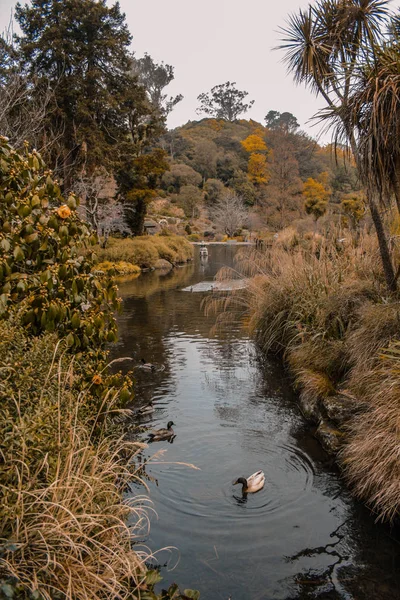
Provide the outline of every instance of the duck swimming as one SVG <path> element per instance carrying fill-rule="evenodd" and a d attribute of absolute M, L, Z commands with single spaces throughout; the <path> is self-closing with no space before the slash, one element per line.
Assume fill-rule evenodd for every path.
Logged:
<path fill-rule="evenodd" d="M 242 484 L 242 493 L 252 493 L 258 491 L 264 487 L 265 480 L 265 476 L 263 470 L 259 470 L 246 479 L 242 477 L 238 478 L 233 484 L 234 485 L 238 484 Z"/>
<path fill-rule="evenodd" d="M 144 416 L 153 413 L 155 409 L 155 408 L 152 401 L 148 404 L 140 407 L 134 413 L 138 416 Z"/>
<path fill-rule="evenodd" d="M 175 422 L 169 421 L 167 425 L 167 428 L 156 430 L 151 433 L 149 433 L 149 439 L 148 437 L 149 442 L 166 440 L 171 441 L 175 436 L 174 430 L 172 429 L 172 425 L 176 425 L 173 423 Z"/>
<path fill-rule="evenodd" d="M 156 367 L 154 364 L 146 362 L 144 358 L 141 358 L 141 364 L 139 365 L 141 369 L 149 371 L 156 371 Z"/>

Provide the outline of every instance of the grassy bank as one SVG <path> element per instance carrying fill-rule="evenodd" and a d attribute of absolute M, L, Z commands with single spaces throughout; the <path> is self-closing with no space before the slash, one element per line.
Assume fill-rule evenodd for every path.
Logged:
<path fill-rule="evenodd" d="M 248 324 L 260 348 L 266 353 L 281 355 L 290 369 L 300 393 L 300 403 L 307 417 L 315 421 L 321 434 L 335 439 L 335 449 L 339 448 L 338 459 L 354 492 L 372 508 L 380 519 L 393 520 L 400 512 L 400 477 L 398 425 L 400 417 L 400 362 L 399 357 L 400 305 L 398 296 L 388 296 L 380 266 L 377 244 L 373 236 L 363 232 L 356 241 L 349 236 L 345 242 L 338 242 L 335 234 L 330 238 L 312 235 L 300 236 L 292 229 L 281 233 L 273 247 L 265 252 L 243 256 L 238 265 L 242 275 L 249 278 L 248 289 L 232 297 L 215 302 L 212 308 L 220 313 L 219 322 L 226 323 L 227 311 L 239 312 Z"/>
<path fill-rule="evenodd" d="M 98 258 L 99 268 L 109 268 L 111 263 L 119 273 L 124 274 L 138 272 L 142 269 L 152 269 L 157 268 L 160 264 L 160 260 L 167 261 L 172 265 L 186 263 L 193 258 L 193 247 L 185 238 L 177 235 L 156 235 L 122 239 L 118 238 L 109 238 L 106 248 L 96 247 L 95 251 Z"/>
<path fill-rule="evenodd" d="M 130 598 L 145 580 L 148 552 L 133 549 L 132 543 L 147 526 L 146 506 L 149 499 L 137 496 L 133 504 L 122 502 L 122 493 L 128 483 L 137 476 L 134 458 L 141 448 L 140 444 L 126 442 L 113 431 L 111 418 L 118 405 L 118 389 L 110 389 L 99 406 L 97 391 L 101 375 L 93 383 L 85 384 L 63 342 L 59 343 L 53 333 L 29 341 L 21 327 L 2 322 L 0 326 L 0 348 L 2 400 L 0 424 L 1 453 L 0 572 L 9 582 L 2 591 L 11 590 L 10 582 L 14 583 L 16 592 L 30 592 L 35 597 L 100 598 L 105 592 L 107 597 Z"/>

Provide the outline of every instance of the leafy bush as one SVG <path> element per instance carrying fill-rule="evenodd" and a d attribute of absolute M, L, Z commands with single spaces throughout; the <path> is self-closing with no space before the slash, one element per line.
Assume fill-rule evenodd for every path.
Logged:
<path fill-rule="evenodd" d="M 106 277 L 102 282 L 92 274 L 92 255 L 83 251 L 87 246 L 96 242 L 96 238 L 81 220 L 76 212 L 76 198 L 71 195 L 66 201 L 62 198 L 59 186 L 45 169 L 41 157 L 35 151 L 30 152 L 26 146 L 23 154 L 18 154 L 11 148 L 6 139 L 0 137 L 0 220 L 2 224 L 0 234 L 0 317 L 7 318 L 12 308 L 17 304 L 21 320 L 29 333 L 37 335 L 44 331 L 57 331 L 58 335 L 67 337 L 67 346 L 76 351 L 90 347 L 100 348 L 116 339 L 116 324 L 112 313 L 118 306 L 117 290 L 112 281 Z"/>

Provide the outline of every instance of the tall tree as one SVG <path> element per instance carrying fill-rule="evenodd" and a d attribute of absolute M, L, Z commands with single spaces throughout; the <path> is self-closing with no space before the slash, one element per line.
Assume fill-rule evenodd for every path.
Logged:
<path fill-rule="evenodd" d="M 285 133 L 293 133 L 299 128 L 299 124 L 296 118 L 291 112 L 287 112 L 279 113 L 281 112 L 270 110 L 265 118 L 266 126 L 270 129 L 283 131 Z"/>
<path fill-rule="evenodd" d="M 242 114 L 248 111 L 254 103 L 254 99 L 245 104 L 245 99 L 248 95 L 248 92 L 239 90 L 235 87 L 237 82 L 232 82 L 227 82 L 213 87 L 209 93 L 202 93 L 197 98 L 200 103 L 200 107 L 195 111 L 199 114 L 204 113 L 213 117 L 223 119 L 230 121 L 234 121 Z"/>
<path fill-rule="evenodd" d="M 50 136 L 53 131 L 61 132 L 57 144 L 52 146 L 47 161 L 59 171 L 66 189 L 71 186 L 73 174 L 79 170 L 91 174 L 99 165 L 112 170 L 118 160 L 120 143 L 126 144 L 129 131 L 140 138 L 139 126 L 148 112 L 144 90 L 130 72 L 131 58 L 129 51 L 131 36 L 118 3 L 108 8 L 106 0 L 32 0 L 31 4 L 16 4 L 16 18 L 22 32 L 18 42 L 25 72 L 35 83 L 33 94 L 39 94 L 43 85 L 51 85 L 55 97 L 47 111 L 45 134 Z M 132 134 L 132 142 L 137 141 Z"/>
<path fill-rule="evenodd" d="M 351 95 L 360 73 L 360 66 L 373 66 L 377 47 L 382 40 L 382 26 L 387 22 L 389 13 L 386 0 L 319 0 L 305 11 L 301 10 L 289 18 L 287 27 L 282 30 L 283 36 L 281 48 L 286 51 L 285 60 L 296 82 L 303 83 L 325 99 L 328 109 L 321 114 L 334 122 L 346 136 L 361 176 L 362 172 L 359 142 L 353 123 L 346 118 Z M 387 237 L 379 207 L 380 196 L 377 189 L 367 185 L 367 196 L 369 208 L 377 234 L 382 264 L 388 288 L 394 292 L 397 288 L 395 275 Z"/>
<path fill-rule="evenodd" d="M 138 76 L 139 81 L 145 88 L 149 99 L 153 107 L 165 118 L 184 97 L 180 94 L 174 96 L 168 96 L 164 90 L 174 79 L 174 67 L 168 64 L 160 63 L 155 63 L 150 55 L 146 53 L 141 59 L 133 59 L 133 73 Z"/>

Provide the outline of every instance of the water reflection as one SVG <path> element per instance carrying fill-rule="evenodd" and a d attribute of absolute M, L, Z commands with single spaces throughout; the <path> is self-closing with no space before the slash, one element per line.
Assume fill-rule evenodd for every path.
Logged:
<path fill-rule="evenodd" d="M 195 264 L 165 275 L 151 273 L 120 285 L 125 308 L 119 319 L 121 335 L 114 356 L 129 356 L 166 366 L 163 372 L 137 372 L 137 394 L 143 403 L 153 401 L 155 411 L 143 420 L 154 428 L 164 427 L 169 420 L 176 422 L 174 444 L 160 443 L 148 447 L 146 460 L 162 447 L 168 449 L 165 462 L 147 463 L 145 468 L 159 521 L 153 520 L 149 545 L 154 549 L 174 545 L 179 548 L 180 560 L 175 570 L 162 569 L 164 587 L 176 580 L 184 587 L 198 587 L 204 599 L 261 600 L 282 600 L 308 598 L 394 599 L 398 597 L 399 573 L 398 540 L 387 528 L 375 526 L 368 512 L 351 498 L 297 412 L 289 381 L 279 365 L 262 359 L 244 333 L 234 327 L 220 336 L 209 336 L 213 320 L 204 317 L 201 308 L 202 294 L 183 293 L 181 288 L 212 280 L 220 266 L 233 264 L 234 247 L 211 247 L 207 263 L 197 256 Z M 266 476 L 265 489 L 244 498 L 233 489 L 232 482 L 239 475 L 263 469 Z M 169 562 L 171 555 L 160 553 L 160 563 Z M 190 469 L 181 463 L 191 463 L 201 470 Z"/>

